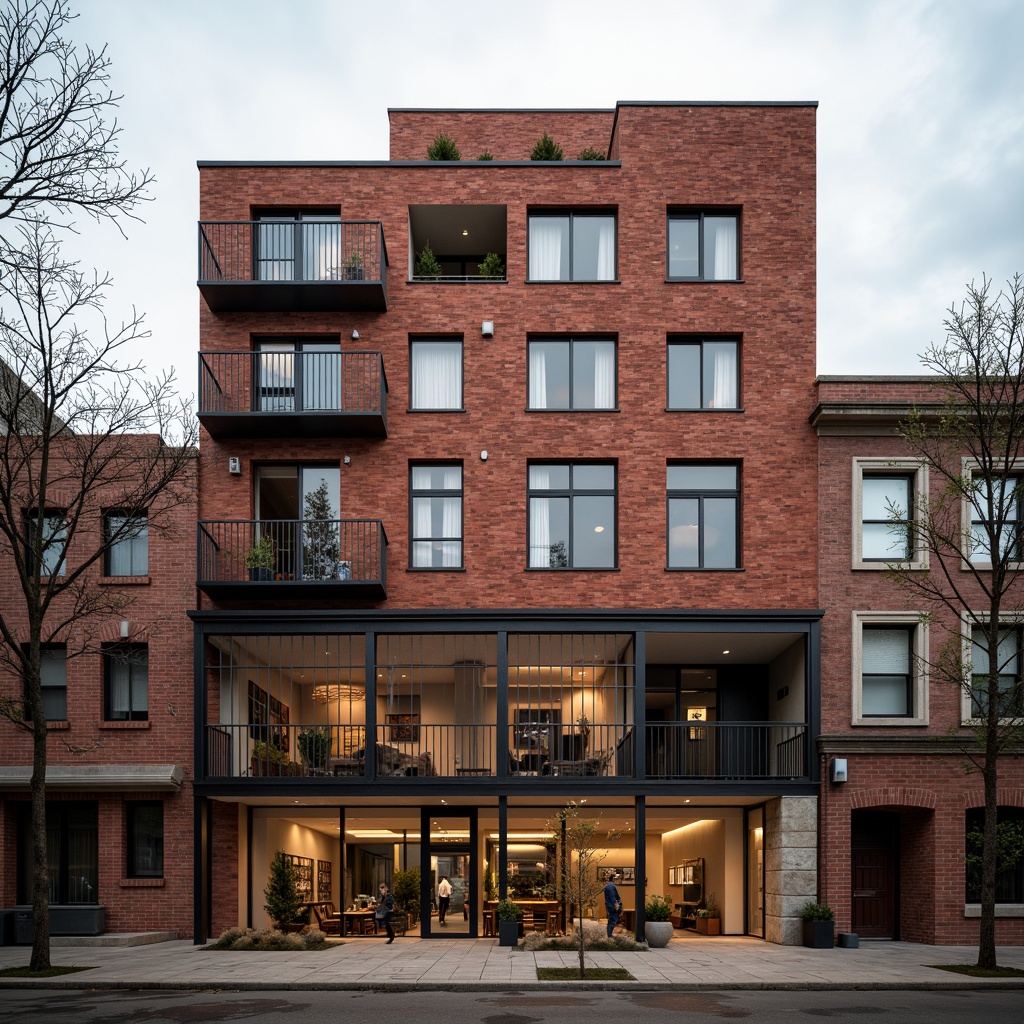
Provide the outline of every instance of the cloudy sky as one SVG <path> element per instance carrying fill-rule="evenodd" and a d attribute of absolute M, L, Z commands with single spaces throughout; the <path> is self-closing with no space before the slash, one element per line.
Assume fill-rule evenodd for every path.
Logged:
<path fill-rule="evenodd" d="M 84 261 L 115 276 L 107 312 L 117 318 L 136 305 L 153 333 L 143 352 L 150 369 L 176 365 L 183 390 L 194 390 L 198 311 L 195 244 L 198 210 L 198 159 L 387 159 L 387 107 L 612 107 L 617 100 L 818 100 L 818 373 L 920 373 L 918 353 L 942 336 L 943 311 L 963 296 L 965 284 L 986 274 L 1000 283 L 1024 265 L 1024 4 L 1017 0 L 758 0 L 520 0 L 508 5 L 445 0 L 71 0 L 80 14 L 71 33 L 78 42 L 107 46 L 121 103 L 122 151 L 133 167 L 151 167 L 157 178 L 143 224 L 129 224 L 127 241 L 110 228 L 85 232 L 76 243 Z"/>

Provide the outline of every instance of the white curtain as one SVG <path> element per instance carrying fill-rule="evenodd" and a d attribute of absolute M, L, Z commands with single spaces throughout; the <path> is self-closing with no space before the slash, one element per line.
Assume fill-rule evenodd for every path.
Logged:
<path fill-rule="evenodd" d="M 461 385 L 461 352 L 458 344 L 436 344 L 422 343 L 414 346 L 412 392 L 414 409 L 460 409 L 462 404 Z"/>
<path fill-rule="evenodd" d="M 737 353 L 734 347 L 716 349 L 715 353 L 713 395 L 713 409 L 731 409 L 736 408 L 738 403 L 737 386 Z"/>
<path fill-rule="evenodd" d="M 610 218 L 601 222 L 598 245 L 597 280 L 614 280 L 615 274 L 615 220 Z"/>
<path fill-rule="evenodd" d="M 737 278 L 736 221 L 730 220 L 715 226 L 715 256 L 714 279 L 719 280 L 730 280 Z"/>
<path fill-rule="evenodd" d="M 450 496 L 442 499 L 442 536 L 446 539 L 442 546 L 442 565 L 446 567 L 458 567 L 461 563 L 461 501 L 459 497 Z M 445 469 L 442 483 L 445 490 L 461 489 L 461 471 L 457 466 Z M 455 540 L 449 538 L 460 538 Z"/>
<path fill-rule="evenodd" d="M 542 409 L 547 408 L 547 381 L 546 352 L 542 345 L 536 344 L 530 346 L 529 355 L 529 369 L 528 373 L 529 381 L 529 409 Z"/>
<path fill-rule="evenodd" d="M 561 219 L 535 217 L 530 219 L 530 237 L 529 280 L 559 280 L 561 271 L 561 256 L 563 223 Z"/>
<path fill-rule="evenodd" d="M 115 719 L 127 718 L 130 711 L 130 667 L 127 660 L 117 655 L 113 655 L 110 659 L 109 672 L 110 694 L 110 708 L 111 716 Z"/>
<path fill-rule="evenodd" d="M 550 526 L 550 498 L 531 497 L 530 502 L 530 540 L 529 567 L 550 568 L 551 531 Z M 534 466 L 530 470 L 530 487 L 541 489 L 550 485 L 550 473 L 546 468 Z"/>
<path fill-rule="evenodd" d="M 615 391 L 615 360 L 614 346 L 610 344 L 596 345 L 595 358 L 594 405 L 595 409 L 614 409 Z"/>

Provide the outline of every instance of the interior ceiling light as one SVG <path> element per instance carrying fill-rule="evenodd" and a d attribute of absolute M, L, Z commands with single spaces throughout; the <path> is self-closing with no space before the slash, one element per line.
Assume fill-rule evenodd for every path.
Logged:
<path fill-rule="evenodd" d="M 462 236 L 466 238 L 469 234 L 469 233 L 468 229 L 463 229 L 462 232 Z"/>

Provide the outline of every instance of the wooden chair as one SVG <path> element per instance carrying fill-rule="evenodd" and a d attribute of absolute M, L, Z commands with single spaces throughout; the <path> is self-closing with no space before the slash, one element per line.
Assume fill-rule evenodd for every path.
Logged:
<path fill-rule="evenodd" d="M 560 910 L 548 910 L 547 915 L 545 933 L 549 936 L 557 936 L 560 931 Z"/>
<path fill-rule="evenodd" d="M 496 910 L 486 910 L 483 915 L 483 937 L 493 937 L 497 935 L 496 918 Z"/>
<path fill-rule="evenodd" d="M 311 906 L 318 929 L 326 935 L 335 936 L 340 936 L 340 928 L 341 924 L 340 919 L 328 916 L 329 913 L 324 905 L 315 903 Z"/>
<path fill-rule="evenodd" d="M 391 917 L 391 923 L 393 931 L 397 934 L 405 935 L 408 927 L 408 918 L 406 912 L 394 912 Z"/>

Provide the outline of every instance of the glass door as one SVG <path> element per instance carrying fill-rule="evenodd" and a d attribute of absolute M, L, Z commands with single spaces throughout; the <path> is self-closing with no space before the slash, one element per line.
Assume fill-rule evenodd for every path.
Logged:
<path fill-rule="evenodd" d="M 427 837 L 424 864 L 426 868 L 422 875 L 421 914 L 421 937 L 477 937 L 480 914 L 480 888 L 477 869 L 477 850 L 478 844 L 476 808 L 461 809 L 457 812 L 443 808 L 422 808 L 421 835 Z"/>

